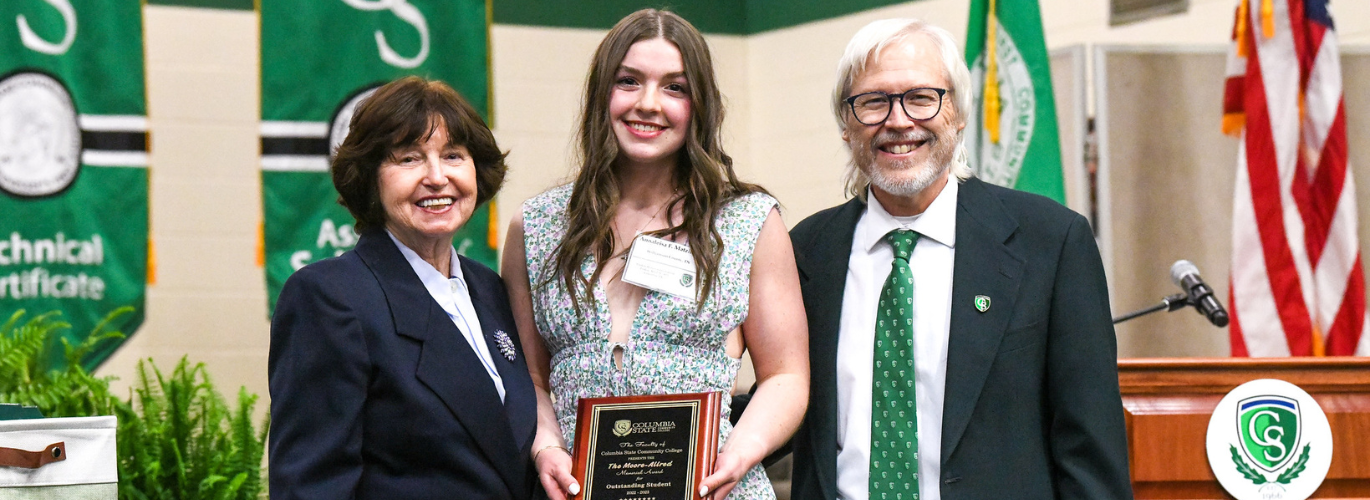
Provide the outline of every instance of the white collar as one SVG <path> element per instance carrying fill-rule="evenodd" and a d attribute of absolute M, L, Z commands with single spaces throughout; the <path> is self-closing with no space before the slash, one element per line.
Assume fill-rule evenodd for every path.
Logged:
<path fill-rule="evenodd" d="M 449 247 L 451 252 L 450 277 L 444 276 L 431 264 L 419 257 L 416 252 L 408 247 L 395 237 L 388 229 L 387 234 L 408 262 L 431 295 L 436 298 L 449 296 L 452 292 L 451 285 L 449 279 L 460 280 L 464 286 L 465 282 L 458 255 L 454 248 Z"/>
<path fill-rule="evenodd" d="M 956 207 L 960 181 L 950 175 L 948 180 L 940 192 L 924 212 L 918 215 L 909 223 L 902 222 L 889 213 L 880 203 L 868 187 L 867 196 L 867 212 L 865 216 L 865 223 L 858 228 L 858 233 L 854 235 L 854 244 L 868 252 L 889 232 L 896 229 L 910 229 L 919 233 L 922 238 L 929 238 L 951 248 L 955 248 Z"/>

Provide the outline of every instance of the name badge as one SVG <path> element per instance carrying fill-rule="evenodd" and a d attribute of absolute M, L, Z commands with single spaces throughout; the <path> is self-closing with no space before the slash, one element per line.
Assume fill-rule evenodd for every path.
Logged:
<path fill-rule="evenodd" d="M 622 281 L 644 288 L 694 301 L 697 296 L 697 281 L 694 261 L 687 245 L 647 235 L 638 235 L 630 248 L 622 276 Z"/>

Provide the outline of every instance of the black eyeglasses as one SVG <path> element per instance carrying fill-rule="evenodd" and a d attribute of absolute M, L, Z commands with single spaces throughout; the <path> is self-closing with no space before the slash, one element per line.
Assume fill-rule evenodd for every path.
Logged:
<path fill-rule="evenodd" d="M 857 121 L 862 124 L 870 126 L 882 124 L 889 118 L 894 100 L 899 100 L 902 108 L 908 118 L 915 121 L 924 121 L 934 118 L 940 111 L 943 99 L 948 90 L 940 88 L 915 88 L 899 94 L 890 94 L 883 92 L 868 92 L 849 97 L 845 100 Z"/>

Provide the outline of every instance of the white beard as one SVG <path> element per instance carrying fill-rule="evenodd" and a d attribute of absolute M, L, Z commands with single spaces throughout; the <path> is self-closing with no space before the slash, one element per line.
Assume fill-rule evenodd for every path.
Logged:
<path fill-rule="evenodd" d="M 912 176 L 903 176 L 889 175 L 895 172 L 886 169 L 871 168 L 867 171 L 873 185 L 892 195 L 904 197 L 916 195 L 928 187 L 943 175 L 950 167 L 950 162 L 933 165 L 928 164 L 900 166 L 899 172 L 911 169 L 915 170 Z"/>
<path fill-rule="evenodd" d="M 851 148 L 853 154 L 852 161 L 859 170 L 864 172 L 874 186 L 892 195 L 904 197 L 911 196 L 921 192 L 943 176 L 950 168 L 955 150 L 956 137 L 952 136 L 946 137 L 938 136 L 921 128 L 906 134 L 883 134 L 874 138 L 871 144 L 866 144 Z M 902 161 L 882 167 L 877 165 L 876 154 L 872 144 L 900 140 L 900 139 L 927 140 L 932 152 L 927 159 Z"/>

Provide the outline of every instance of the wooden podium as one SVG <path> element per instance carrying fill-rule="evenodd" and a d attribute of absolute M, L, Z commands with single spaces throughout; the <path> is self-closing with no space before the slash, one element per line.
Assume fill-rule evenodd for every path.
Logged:
<path fill-rule="evenodd" d="M 1295 384 L 1314 397 L 1327 415 L 1333 438 L 1333 458 L 1326 480 L 1311 498 L 1370 499 L 1370 358 L 1190 358 L 1120 359 L 1119 376 L 1127 427 L 1131 475 L 1136 499 L 1231 499 L 1213 475 L 1204 449 L 1209 418 L 1223 396 L 1241 383 L 1264 378 L 1280 379 Z"/>

